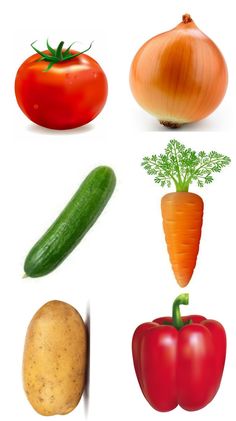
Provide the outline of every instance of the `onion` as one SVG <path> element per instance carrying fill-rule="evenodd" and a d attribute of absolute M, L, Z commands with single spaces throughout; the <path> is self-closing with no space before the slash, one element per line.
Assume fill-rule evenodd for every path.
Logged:
<path fill-rule="evenodd" d="M 223 56 L 217 46 L 202 32 L 197 27 L 189 15 L 185 14 L 181 23 L 171 30 L 156 36 L 147 41 L 136 54 L 131 65 L 130 78 L 130 84 L 132 92 L 136 100 L 144 109 L 158 118 L 161 124 L 175 129 L 183 124 L 200 120 L 212 113 L 222 100 L 227 89 L 227 67 Z"/>

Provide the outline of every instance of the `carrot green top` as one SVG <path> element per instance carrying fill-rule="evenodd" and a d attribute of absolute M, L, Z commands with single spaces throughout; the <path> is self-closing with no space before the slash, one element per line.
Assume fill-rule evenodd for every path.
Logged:
<path fill-rule="evenodd" d="M 196 182 L 200 188 L 201 187 L 212 182 L 213 178 L 212 173 L 216 173 L 220 171 L 231 162 L 230 158 L 217 152 L 213 151 L 207 154 L 205 151 L 196 152 L 190 148 L 187 148 L 176 140 L 174 139 L 169 141 L 164 154 L 156 155 L 143 158 L 142 165 L 149 175 L 155 176 L 154 181 L 163 187 L 166 186 L 170 188 L 172 181 L 175 185 L 177 192 L 187 192 L 191 183 Z"/>

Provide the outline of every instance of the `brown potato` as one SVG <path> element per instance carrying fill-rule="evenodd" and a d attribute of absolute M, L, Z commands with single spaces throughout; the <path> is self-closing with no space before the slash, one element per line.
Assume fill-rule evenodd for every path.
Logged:
<path fill-rule="evenodd" d="M 79 402 L 84 389 L 85 383 L 87 363 L 87 334 L 86 327 L 79 313 L 69 304 L 59 301 L 50 301 L 41 307 L 34 316 L 28 328 L 25 343 L 23 362 L 23 378 L 24 388 L 29 401 L 35 410 L 42 415 L 47 415 L 66 414 L 73 410 Z"/>

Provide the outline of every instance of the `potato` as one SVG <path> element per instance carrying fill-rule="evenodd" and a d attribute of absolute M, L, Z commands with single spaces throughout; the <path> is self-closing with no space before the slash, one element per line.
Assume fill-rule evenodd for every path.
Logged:
<path fill-rule="evenodd" d="M 87 362 L 87 334 L 86 327 L 79 313 L 69 304 L 59 301 L 50 301 L 41 307 L 34 316 L 28 328 L 25 343 L 23 362 L 23 378 L 24 388 L 29 401 L 34 409 L 42 415 L 47 415 L 66 414 L 73 410 L 79 402 L 85 385 Z"/>

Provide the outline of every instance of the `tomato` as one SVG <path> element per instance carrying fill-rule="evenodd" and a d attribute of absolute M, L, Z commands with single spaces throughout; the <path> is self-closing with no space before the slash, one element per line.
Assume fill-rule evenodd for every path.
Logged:
<path fill-rule="evenodd" d="M 56 61 L 51 53 L 58 51 L 53 49 L 34 54 L 24 61 L 18 70 L 15 81 L 15 92 L 17 101 L 19 106 L 26 116 L 35 123 L 46 128 L 63 130 L 75 128 L 86 124 L 92 120 L 100 113 L 106 102 L 108 89 L 106 76 L 99 64 L 87 54 L 79 53 L 73 50 L 60 50 L 61 61 Z M 44 55 L 48 56 L 50 60 L 45 60 Z"/>

